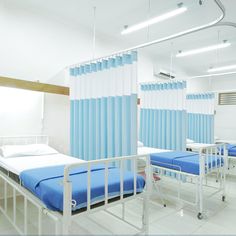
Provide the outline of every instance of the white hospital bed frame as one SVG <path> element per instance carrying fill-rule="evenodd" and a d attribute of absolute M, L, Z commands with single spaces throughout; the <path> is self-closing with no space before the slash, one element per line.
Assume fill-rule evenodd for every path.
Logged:
<path fill-rule="evenodd" d="M 231 166 L 231 161 L 235 162 L 236 160 L 236 156 L 232 156 L 228 155 L 228 170 L 229 170 L 232 168 L 230 167 L 235 168 L 235 164 L 234 162 Z M 218 139 L 220 140 L 216 140 L 216 144 L 223 144 L 221 143 L 230 144 L 236 144 L 236 141 L 234 140 L 224 140 Z"/>
<path fill-rule="evenodd" d="M 0 171 L 0 178 L 3 182 L 4 190 L 3 196 L 3 206 L 0 206 L 0 210 L 11 223 L 18 232 L 22 235 L 27 235 L 28 231 L 28 208 L 29 202 L 37 208 L 38 213 L 37 230 L 38 235 L 42 235 L 42 223 L 43 215 L 46 215 L 52 219 L 54 223 L 55 235 L 59 235 L 61 234 L 68 235 L 70 230 L 71 223 L 75 218 L 86 214 L 90 214 L 96 211 L 103 210 L 133 227 L 140 233 L 148 234 L 148 227 L 149 223 L 148 212 L 150 177 L 149 155 L 137 155 L 135 156 L 127 156 L 105 159 L 103 159 L 73 164 L 66 165 L 64 169 L 64 175 L 63 184 L 64 188 L 63 207 L 63 213 L 47 209 L 43 203 L 29 191 L 15 181 L 10 178 L 8 172 L 8 175 Z M 69 179 L 70 170 L 82 166 L 88 166 L 88 179 L 87 204 L 87 208 L 82 212 L 78 212 L 78 214 L 72 214 L 73 205 L 74 203 L 72 199 L 72 184 Z M 91 164 L 105 164 L 105 176 L 104 174 L 105 181 L 105 198 L 102 206 L 92 207 L 91 200 L 91 188 L 90 184 L 91 172 Z M 115 162 L 119 164 L 120 172 L 120 187 L 121 191 L 120 198 L 112 202 L 109 202 L 108 191 L 108 166 Z M 125 218 L 125 202 L 129 201 L 136 198 L 140 198 L 143 199 L 142 227 L 140 227 L 129 222 Z M 35 136 L 28 136 L 0 137 L 0 146 L 4 144 L 19 144 L 48 143 L 48 137 L 44 135 L 37 135 Z M 123 177 L 125 162 L 130 159 L 134 172 L 134 193 L 129 196 L 124 196 Z M 145 189 L 142 193 L 136 194 L 137 187 L 136 184 L 136 179 L 138 172 L 137 163 L 139 157 L 145 157 L 146 163 L 146 182 Z M 24 222 L 23 231 L 16 223 L 17 195 L 23 196 L 24 202 Z M 7 190 L 10 186 L 13 190 L 12 198 L 13 200 L 13 213 L 9 215 L 8 208 L 8 197 Z M 122 207 L 122 216 L 116 215 L 109 211 L 108 208 L 121 203 Z"/>
<path fill-rule="evenodd" d="M 175 166 L 178 170 L 171 169 L 174 165 L 170 164 L 170 168 L 168 168 L 155 165 L 151 165 L 152 176 L 157 173 L 164 178 L 166 171 L 176 174 L 179 188 L 178 189 L 178 199 L 189 204 L 196 206 L 198 210 L 197 216 L 199 220 L 203 218 L 203 187 L 205 186 L 210 187 L 216 189 L 216 191 L 210 195 L 212 196 L 218 193 L 222 193 L 222 201 L 225 201 L 225 196 L 226 173 L 228 161 L 226 146 L 225 144 L 215 144 L 209 146 L 205 148 L 201 148 L 198 153 L 199 153 L 200 161 L 199 175 L 192 174 L 181 171 L 181 166 Z M 195 201 L 194 203 L 180 198 L 180 193 L 181 187 L 183 180 L 181 180 L 182 175 L 190 179 L 190 183 L 196 183 L 196 188 Z M 207 176 L 215 172 L 217 176 L 218 187 L 208 185 Z M 217 157 L 220 163 L 217 165 L 212 164 L 217 161 Z M 219 153 L 219 149 L 224 149 L 223 154 Z M 155 181 L 155 184 L 157 184 L 162 181 Z M 159 162 L 164 165 L 168 166 L 168 164 Z M 210 163 L 211 168 L 205 163 Z M 170 198 L 174 198 L 173 196 L 169 196 Z M 160 189 L 160 184 L 159 187 Z"/>

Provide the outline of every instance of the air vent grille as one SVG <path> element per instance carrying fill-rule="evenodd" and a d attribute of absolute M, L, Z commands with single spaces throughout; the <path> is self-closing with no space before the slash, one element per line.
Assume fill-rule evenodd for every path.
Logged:
<path fill-rule="evenodd" d="M 227 93 L 219 93 L 219 105 L 236 105 L 236 92 L 229 92 Z"/>

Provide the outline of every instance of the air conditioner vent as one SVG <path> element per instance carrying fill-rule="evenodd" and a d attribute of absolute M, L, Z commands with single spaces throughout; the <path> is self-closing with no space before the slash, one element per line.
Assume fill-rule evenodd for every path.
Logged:
<path fill-rule="evenodd" d="M 226 93 L 219 93 L 219 97 L 218 102 L 219 105 L 236 105 L 236 92 L 228 92 Z"/>
<path fill-rule="evenodd" d="M 154 72 L 154 76 L 159 78 L 162 79 L 175 79 L 175 74 L 173 73 L 167 72 L 169 71 L 163 70 L 162 69 L 157 72 L 155 74 Z"/>

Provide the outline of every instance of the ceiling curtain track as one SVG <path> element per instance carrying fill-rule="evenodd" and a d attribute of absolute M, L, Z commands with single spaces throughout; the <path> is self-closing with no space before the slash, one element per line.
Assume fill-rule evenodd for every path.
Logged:
<path fill-rule="evenodd" d="M 173 150 L 184 151 L 186 147 L 186 81 L 175 81 L 177 82 L 159 83 L 145 83 L 141 84 L 141 105 L 140 118 L 139 139 L 143 142 L 145 146 L 156 148 Z"/>
<path fill-rule="evenodd" d="M 137 62 L 138 58 L 137 52 L 133 51 L 124 53 L 120 55 L 112 56 L 81 65 L 70 69 L 70 119 L 70 133 L 71 155 L 86 160 L 90 160 L 121 156 L 133 155 L 137 154 Z"/>
<path fill-rule="evenodd" d="M 200 31 L 206 29 L 216 26 L 222 25 L 225 23 L 221 21 L 225 18 L 225 8 L 223 4 L 222 4 L 220 0 L 214 0 L 214 1 L 220 10 L 221 11 L 221 15 L 215 20 L 206 24 L 196 27 L 190 29 L 185 31 L 182 31 L 178 33 L 165 37 L 145 43 L 126 49 L 113 53 L 110 55 L 97 58 L 97 60 L 104 58 L 102 57 L 106 57 L 110 56 L 124 53 L 124 52 L 136 50 L 150 46 L 156 44 L 167 41 L 177 38 Z M 88 63 L 92 61 L 93 60 L 89 60 L 83 62 L 72 65 L 66 67 L 66 69 L 70 68 L 72 66 L 77 66 L 82 63 Z M 227 26 L 231 26 L 235 24 L 232 23 L 226 22 Z"/>
<path fill-rule="evenodd" d="M 202 93 L 200 94 L 188 94 L 187 96 L 187 100 L 186 104 L 187 108 L 187 121 L 188 119 L 187 126 L 187 136 L 188 138 L 193 140 L 198 143 L 207 143 L 211 144 L 214 143 L 214 114 L 215 94 L 213 93 Z"/>

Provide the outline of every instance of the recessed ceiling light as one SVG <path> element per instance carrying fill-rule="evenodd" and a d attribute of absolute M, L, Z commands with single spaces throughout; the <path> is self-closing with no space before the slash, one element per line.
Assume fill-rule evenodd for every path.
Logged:
<path fill-rule="evenodd" d="M 213 45 L 206 47 L 195 49 L 187 51 L 184 52 L 180 51 L 179 52 L 176 56 L 177 57 L 184 57 L 186 56 L 198 54 L 211 51 L 225 48 L 230 46 L 232 44 L 226 41 L 224 43 Z"/>
<path fill-rule="evenodd" d="M 179 8 L 172 11 L 168 12 L 164 14 L 150 19 L 139 23 L 129 27 L 125 28 L 121 33 L 122 35 L 130 33 L 136 31 L 140 30 L 154 24 L 161 22 L 178 15 L 184 13 L 187 9 L 187 7 L 184 7 L 182 3 L 180 5 L 179 3 Z"/>

